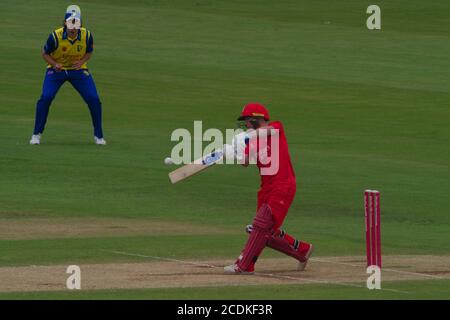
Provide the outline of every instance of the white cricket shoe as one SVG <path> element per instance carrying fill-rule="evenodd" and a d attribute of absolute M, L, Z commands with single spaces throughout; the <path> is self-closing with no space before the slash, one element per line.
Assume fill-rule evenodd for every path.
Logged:
<path fill-rule="evenodd" d="M 104 138 L 99 138 L 95 136 L 94 135 L 94 140 L 96 145 L 106 145 L 106 140 L 105 142 Z"/>
<path fill-rule="evenodd" d="M 313 252 L 314 248 L 312 244 L 309 244 L 309 248 L 307 251 L 307 252 L 302 260 L 299 260 L 298 267 L 297 269 L 300 271 L 304 271 L 306 267 L 307 263 Z"/>
<path fill-rule="evenodd" d="M 231 264 L 233 265 L 225 266 L 224 268 L 224 272 L 228 274 L 240 274 L 247 275 L 252 274 L 255 272 L 248 271 L 244 271 L 239 268 L 237 264 Z"/>
<path fill-rule="evenodd" d="M 32 135 L 31 139 L 29 143 L 32 145 L 39 145 L 40 143 L 40 138 L 41 138 L 40 134 L 36 135 Z"/>

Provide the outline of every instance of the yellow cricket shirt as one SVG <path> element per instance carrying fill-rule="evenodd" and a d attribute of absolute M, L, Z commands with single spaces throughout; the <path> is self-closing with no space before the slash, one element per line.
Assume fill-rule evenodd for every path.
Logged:
<path fill-rule="evenodd" d="M 54 60 L 62 65 L 64 70 L 73 70 L 72 64 L 81 59 L 85 54 L 93 51 L 93 41 L 92 34 L 86 28 L 79 28 L 77 37 L 74 39 L 69 38 L 65 27 L 58 28 L 50 34 L 44 49 L 45 53 L 49 54 Z M 86 63 L 82 65 L 82 69 L 87 69 L 87 65 Z M 51 68 L 52 66 L 48 64 L 47 68 Z"/>

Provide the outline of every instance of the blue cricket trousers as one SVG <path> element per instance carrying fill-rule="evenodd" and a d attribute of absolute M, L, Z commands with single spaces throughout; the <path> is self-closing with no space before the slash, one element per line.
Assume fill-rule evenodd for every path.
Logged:
<path fill-rule="evenodd" d="M 102 109 L 101 104 L 93 78 L 87 70 L 65 70 L 57 72 L 53 69 L 47 69 L 43 85 L 42 94 L 36 105 L 36 112 L 34 132 L 35 135 L 43 133 L 46 123 L 50 106 L 60 87 L 68 80 L 75 89 L 76 89 L 87 104 L 89 108 L 94 129 L 94 135 L 99 138 L 103 138 L 102 123 Z"/>

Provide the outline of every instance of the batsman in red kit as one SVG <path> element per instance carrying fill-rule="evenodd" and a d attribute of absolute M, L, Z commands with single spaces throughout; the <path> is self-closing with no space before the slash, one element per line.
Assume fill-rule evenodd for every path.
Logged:
<path fill-rule="evenodd" d="M 269 113 L 263 105 L 256 103 L 250 103 L 245 106 L 238 120 L 244 122 L 248 130 L 241 135 L 241 143 L 234 141 L 233 144 L 242 145 L 241 164 L 246 166 L 253 161 L 258 167 L 261 177 L 261 184 L 258 196 L 256 215 L 251 226 L 247 226 L 247 231 L 249 235 L 246 245 L 235 263 L 224 268 L 225 273 L 240 274 L 253 274 L 256 261 L 266 246 L 281 252 L 298 260 L 299 264 L 298 270 L 304 270 L 313 250 L 312 244 L 297 240 L 280 228 L 287 214 L 296 192 L 296 177 L 292 166 L 284 129 L 280 121 L 269 122 Z M 239 150 L 236 156 L 239 160 Z"/>

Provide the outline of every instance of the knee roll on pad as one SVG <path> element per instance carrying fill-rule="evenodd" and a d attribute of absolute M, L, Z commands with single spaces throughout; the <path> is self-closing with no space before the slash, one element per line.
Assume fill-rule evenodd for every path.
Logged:
<path fill-rule="evenodd" d="M 272 215 L 272 211 L 269 205 L 265 204 L 263 204 L 259 209 L 253 222 L 253 227 L 265 230 L 271 230 L 274 224 L 273 216 Z"/>

